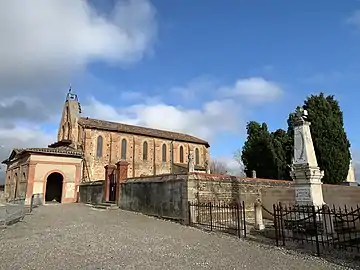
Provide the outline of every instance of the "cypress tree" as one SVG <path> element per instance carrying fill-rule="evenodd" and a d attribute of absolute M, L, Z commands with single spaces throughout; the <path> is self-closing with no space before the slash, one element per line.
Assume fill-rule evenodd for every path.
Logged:
<path fill-rule="evenodd" d="M 255 170 L 257 174 L 257 177 L 262 178 L 276 179 L 277 175 L 277 171 L 274 146 L 272 141 L 272 137 L 268 130 L 266 123 L 261 124 L 254 121 L 252 121 L 247 124 L 247 139 L 244 145 L 242 150 L 241 157 L 243 164 L 245 168 L 245 174 L 249 177 L 251 177 L 252 171 Z"/>
<path fill-rule="evenodd" d="M 323 92 L 318 95 L 312 95 L 305 100 L 303 108 L 308 111 L 308 118 L 311 123 L 310 129 L 312 134 L 312 138 L 317 159 L 320 169 L 324 171 L 325 175 L 322 181 L 328 184 L 337 184 L 342 182 L 346 179 L 348 171 L 350 159 L 350 143 L 344 130 L 343 115 L 338 102 L 335 99 L 333 95 L 325 96 Z M 292 128 L 289 124 L 289 131 Z"/>

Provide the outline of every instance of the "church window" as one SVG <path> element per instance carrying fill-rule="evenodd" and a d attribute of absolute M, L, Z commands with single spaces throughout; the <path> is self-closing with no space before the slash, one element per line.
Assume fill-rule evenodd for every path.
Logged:
<path fill-rule="evenodd" d="M 184 163 L 184 151 L 183 146 L 180 146 L 180 154 L 179 152 L 180 158 L 180 163 Z"/>
<path fill-rule="evenodd" d="M 143 160 L 147 160 L 148 158 L 148 145 L 146 141 L 143 143 Z"/>
<path fill-rule="evenodd" d="M 195 150 L 195 164 L 198 165 L 199 165 L 199 150 L 197 147 Z"/>
<path fill-rule="evenodd" d="M 166 144 L 163 144 L 162 147 L 162 162 L 166 162 L 167 161 L 166 152 L 167 154 L 167 149 Z"/>
<path fill-rule="evenodd" d="M 127 146 L 127 142 L 126 139 L 123 139 L 121 145 L 121 159 L 124 160 L 126 159 Z"/>
<path fill-rule="evenodd" d="M 97 153 L 96 151 L 97 157 L 102 157 L 103 144 L 103 140 L 102 136 L 98 136 L 97 141 Z"/>

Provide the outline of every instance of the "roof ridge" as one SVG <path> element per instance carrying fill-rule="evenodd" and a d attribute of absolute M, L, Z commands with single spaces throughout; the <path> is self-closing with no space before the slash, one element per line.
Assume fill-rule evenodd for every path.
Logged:
<path fill-rule="evenodd" d="M 171 131 L 167 130 L 141 126 L 137 125 L 132 125 L 124 123 L 98 119 L 87 117 L 80 117 L 80 122 L 80 126 L 82 124 L 92 126 L 96 128 L 108 130 L 112 130 L 116 129 L 114 126 L 121 127 L 131 129 L 138 129 L 138 131 L 131 130 L 121 132 L 133 133 L 141 135 L 157 137 L 165 137 L 168 139 L 176 140 L 185 141 L 196 143 L 200 143 L 209 146 L 208 142 L 192 135 L 175 131 Z M 150 131 L 153 133 L 160 132 L 163 136 L 160 134 L 147 134 L 144 132 L 144 134 L 139 134 L 139 131 Z M 101 127 L 100 124 L 104 124 L 113 125 L 112 127 Z M 171 138 L 176 136 L 177 137 L 184 137 L 182 138 Z M 81 123 L 87 121 L 89 123 Z M 165 136 L 165 134 L 168 135 L 169 136 Z"/>

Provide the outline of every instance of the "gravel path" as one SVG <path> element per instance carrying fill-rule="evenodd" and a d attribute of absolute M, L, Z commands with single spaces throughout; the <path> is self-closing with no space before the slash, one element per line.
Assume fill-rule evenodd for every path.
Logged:
<path fill-rule="evenodd" d="M 267 248 L 252 242 L 244 241 L 227 235 L 207 233 L 203 231 L 174 223 L 120 210 L 96 210 L 82 204 L 70 204 L 66 205 L 46 205 L 34 210 L 33 214 L 25 217 L 24 221 L 0 231 L 0 269 L 99 269 L 230 269 L 278 269 L 346 269 L 327 262 L 321 259 L 288 253 L 275 247 Z"/>

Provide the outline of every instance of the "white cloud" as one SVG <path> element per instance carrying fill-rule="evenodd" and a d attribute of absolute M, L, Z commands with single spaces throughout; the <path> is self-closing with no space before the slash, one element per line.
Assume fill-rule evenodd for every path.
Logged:
<path fill-rule="evenodd" d="M 261 77 L 253 77 L 249 78 L 245 78 L 237 80 L 233 86 L 229 87 L 224 87 L 220 89 L 223 95 L 229 97 L 239 98 L 243 98 L 249 102 L 258 103 L 273 101 L 280 97 L 283 92 L 281 86 L 274 82 L 265 79 Z"/>
<path fill-rule="evenodd" d="M 358 10 L 354 11 L 347 19 L 346 17 L 345 23 L 346 23 L 355 27 L 360 27 L 360 10 Z"/>
<path fill-rule="evenodd" d="M 84 114 L 90 117 L 109 120 L 161 129 L 183 132 L 204 138 L 209 140 L 214 137 L 216 133 L 224 131 L 233 132 L 239 132 L 239 128 L 243 125 L 242 119 L 238 117 L 241 113 L 241 107 L 232 100 L 227 99 L 218 101 L 205 102 L 199 109 L 189 109 L 179 106 L 174 106 L 161 102 L 147 104 L 142 103 L 123 108 L 117 108 L 110 105 L 102 103 L 93 97 L 88 104 L 83 106 Z"/>
<path fill-rule="evenodd" d="M 30 2 L 18 0 L 0 2 L 0 25 L 2 25 L 2 45 L 0 53 L 1 62 L 0 67 L 0 74 L 13 74 L 16 69 L 19 77 L 32 75 L 30 71 L 35 69 L 35 72 L 39 70 L 45 71 L 49 67 L 59 65 L 60 69 L 64 64 L 68 69 L 76 65 L 83 65 L 93 60 L 99 60 L 129 62 L 135 61 L 142 57 L 153 37 L 155 32 L 154 10 L 148 1 L 140 0 L 121 1 L 116 5 L 111 17 L 100 16 L 86 1 L 76 0 L 39 0 Z"/>
<path fill-rule="evenodd" d="M 15 127 L 11 129 L 0 129 L 0 140 L 1 144 L 0 149 L 0 162 L 6 159 L 9 155 L 13 147 L 14 148 L 37 147 L 45 147 L 49 144 L 55 142 L 57 134 L 57 132 L 45 132 L 39 127 L 29 126 L 22 124 Z M 4 177 L 5 173 L 4 168 L 0 167 L 0 184 L 4 183 Z"/>
<path fill-rule="evenodd" d="M 45 0 L 29 1 L 13 0 L 0 2 L 0 38 L 1 42 L 0 59 L 0 92 L 4 98 L 15 94 L 32 96 L 36 92 L 39 99 L 42 94 L 48 95 L 54 93 L 49 93 L 63 88 L 65 83 L 69 82 L 76 71 L 81 71 L 90 63 L 94 61 L 104 61 L 112 64 L 116 63 L 124 65 L 139 61 L 151 48 L 156 36 L 155 8 L 146 0 L 125 0 L 117 1 L 111 14 L 100 15 L 86 0 Z"/>
<path fill-rule="evenodd" d="M 89 63 L 96 61 L 124 67 L 141 60 L 152 49 L 157 33 L 156 11 L 148 0 L 117 0 L 110 13 L 106 14 L 101 14 L 85 0 L 42 0 L 30 1 L 13 0 L 9 1 L 0 1 L 0 96 L 0 144 L 6 146 L 0 148 L 0 159 L 5 159 L 12 147 L 28 147 L 45 146 L 52 141 L 56 140 L 56 134 L 44 133 L 40 128 L 41 123 L 52 122 L 61 112 L 61 104 L 63 100 L 63 93 L 69 82 L 83 72 Z"/>
<path fill-rule="evenodd" d="M 191 108 L 175 105 L 171 105 L 163 101 L 160 97 L 154 98 L 150 98 L 145 95 L 136 103 L 130 106 L 124 107 L 117 107 L 101 102 L 93 97 L 83 107 L 84 115 L 95 118 L 138 125 L 187 133 L 206 139 L 210 141 L 220 132 L 231 132 L 235 134 L 242 132 L 246 121 L 246 113 L 243 108 L 246 101 L 256 99 L 257 102 L 264 102 L 273 101 L 284 91 L 275 83 L 258 77 L 237 80 L 233 88 L 221 87 L 215 87 L 215 81 L 202 77 L 194 80 L 182 87 L 173 87 L 170 92 L 178 91 L 180 93 L 185 93 L 185 98 L 191 96 L 193 100 L 197 100 L 197 107 Z M 229 97 L 224 97 L 224 91 L 229 91 Z M 246 97 L 245 101 L 241 98 L 242 94 Z M 210 89 L 205 97 L 206 89 Z M 212 99 L 208 97 L 215 97 Z"/>

